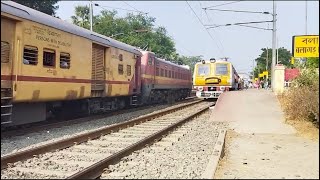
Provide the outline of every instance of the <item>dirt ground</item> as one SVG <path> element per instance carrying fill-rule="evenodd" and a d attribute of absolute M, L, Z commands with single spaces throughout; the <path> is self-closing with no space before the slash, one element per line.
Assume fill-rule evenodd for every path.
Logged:
<path fill-rule="evenodd" d="M 313 123 L 303 120 L 289 120 L 287 119 L 285 123 L 286 123 L 292 126 L 296 129 L 298 135 L 302 137 L 304 137 L 313 141 L 318 141 L 319 143 L 319 128 L 316 127 Z"/>
<path fill-rule="evenodd" d="M 227 134 L 226 139 L 225 156 L 220 160 L 219 165 L 216 171 L 214 179 L 268 179 L 272 178 L 281 179 L 319 179 L 319 142 L 312 141 L 296 135 L 286 134 L 248 134 L 238 133 L 230 129 Z"/>

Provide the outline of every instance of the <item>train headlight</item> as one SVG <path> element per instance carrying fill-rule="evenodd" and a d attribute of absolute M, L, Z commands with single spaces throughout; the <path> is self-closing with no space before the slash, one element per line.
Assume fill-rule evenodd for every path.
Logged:
<path fill-rule="evenodd" d="M 216 59 L 215 58 L 211 58 L 210 61 L 211 63 L 215 63 L 216 61 Z"/>
<path fill-rule="evenodd" d="M 198 87 L 199 92 L 200 91 L 203 91 L 203 87 Z"/>
<path fill-rule="evenodd" d="M 225 91 L 225 87 L 223 86 L 221 86 L 220 89 L 221 91 Z"/>

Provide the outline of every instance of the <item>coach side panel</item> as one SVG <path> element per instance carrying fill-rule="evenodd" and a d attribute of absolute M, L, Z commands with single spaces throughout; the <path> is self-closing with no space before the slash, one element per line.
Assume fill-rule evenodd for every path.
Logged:
<path fill-rule="evenodd" d="M 17 24 L 17 33 L 16 38 L 18 49 L 18 55 L 14 63 L 18 65 L 14 72 L 17 76 L 15 97 L 14 98 L 16 102 L 28 101 L 30 102 L 62 100 L 78 99 L 90 97 L 91 85 L 91 44 L 90 40 L 80 37 L 37 23 L 25 20 Z"/>

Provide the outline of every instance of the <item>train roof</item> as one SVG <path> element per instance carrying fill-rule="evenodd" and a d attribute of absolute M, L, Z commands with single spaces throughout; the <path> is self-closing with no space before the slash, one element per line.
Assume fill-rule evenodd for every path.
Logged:
<path fill-rule="evenodd" d="M 217 63 L 221 62 L 233 64 L 229 61 L 223 60 L 216 60 L 215 63 L 219 62 Z M 211 63 L 211 61 L 209 60 L 205 60 L 206 63 Z M 198 62 L 195 64 L 202 64 L 202 61 Z"/>
<path fill-rule="evenodd" d="M 183 69 L 190 70 L 190 67 L 187 65 L 179 65 L 172 62 L 168 61 L 164 59 L 162 59 L 158 57 L 156 57 L 158 61 L 159 60 L 161 62 L 175 66 Z M 149 54 L 154 54 L 155 56 L 155 53 L 153 52 L 140 50 L 143 55 L 146 54 L 151 53 Z"/>
<path fill-rule="evenodd" d="M 81 36 L 104 45 L 118 48 L 135 54 L 141 55 L 140 51 L 137 48 L 124 43 L 105 36 L 91 31 L 86 29 L 59 19 L 33 9 L 11 1 L 1 1 L 1 11 L 18 17 L 39 23 L 45 25 L 76 35 Z"/>

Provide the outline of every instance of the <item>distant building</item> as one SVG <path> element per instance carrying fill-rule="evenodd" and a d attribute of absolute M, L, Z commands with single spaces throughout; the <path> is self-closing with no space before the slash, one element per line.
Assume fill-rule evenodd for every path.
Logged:
<path fill-rule="evenodd" d="M 246 73 L 238 73 L 238 75 L 239 75 L 241 79 L 243 79 L 245 85 L 248 85 L 249 83 L 250 80 L 251 82 L 250 78 L 250 74 Z"/>
<path fill-rule="evenodd" d="M 246 73 L 238 73 L 238 74 L 240 77 L 241 78 L 244 80 L 250 80 L 250 74 Z"/>

